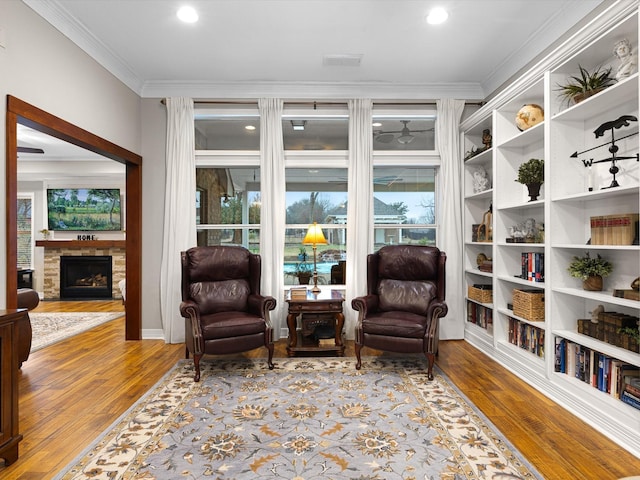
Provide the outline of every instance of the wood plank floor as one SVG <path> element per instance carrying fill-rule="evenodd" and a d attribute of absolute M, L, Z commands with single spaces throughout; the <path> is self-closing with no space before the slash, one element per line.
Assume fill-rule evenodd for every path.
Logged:
<path fill-rule="evenodd" d="M 52 478 L 166 373 L 184 354 L 184 345 L 168 345 L 159 340 L 125 341 L 124 319 L 118 319 L 62 342 L 35 352 L 23 366 L 20 376 L 20 431 L 25 438 L 20 444 L 20 460 L 0 471 L 0 479 L 40 480 Z M 590 479 L 607 480 L 640 474 L 640 460 L 622 449 L 568 412 L 553 403 L 462 340 L 441 342 L 438 364 L 449 377 L 528 459 L 546 479 Z M 122 303 L 114 302 L 42 302 L 36 311 L 123 311 Z M 276 344 L 276 357 L 286 357 L 286 342 L 282 340 Z M 260 358 L 266 352 L 262 349 L 244 354 Z M 345 355 L 353 357 L 353 342 L 348 342 Z M 363 354 L 369 356 L 383 353 L 364 348 Z"/>

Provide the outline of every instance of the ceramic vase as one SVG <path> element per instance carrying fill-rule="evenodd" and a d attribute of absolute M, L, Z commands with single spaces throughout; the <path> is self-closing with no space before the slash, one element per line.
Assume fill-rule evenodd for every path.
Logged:
<path fill-rule="evenodd" d="M 537 200 L 540 193 L 541 183 L 533 183 L 531 184 L 527 184 L 527 186 L 530 198 L 530 201 L 535 201 Z"/>

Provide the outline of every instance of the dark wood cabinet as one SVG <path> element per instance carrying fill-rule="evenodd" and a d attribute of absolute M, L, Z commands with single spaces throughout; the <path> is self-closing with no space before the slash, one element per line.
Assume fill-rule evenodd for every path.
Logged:
<path fill-rule="evenodd" d="M 19 432 L 19 420 L 18 405 L 19 401 L 18 386 L 18 375 L 19 369 L 18 352 L 19 328 L 21 322 L 29 322 L 26 309 L 0 310 L 0 458 L 5 459 L 5 465 L 9 465 L 18 459 L 18 445 L 22 438 Z"/>

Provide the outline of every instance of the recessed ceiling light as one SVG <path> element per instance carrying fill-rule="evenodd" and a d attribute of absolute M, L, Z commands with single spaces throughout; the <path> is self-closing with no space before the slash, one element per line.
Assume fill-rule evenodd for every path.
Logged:
<path fill-rule="evenodd" d="M 256 130 L 256 127 L 253 125 L 246 125 L 244 128 L 247 130 L 252 131 Z"/>
<path fill-rule="evenodd" d="M 375 122 L 371 125 L 374 127 L 381 127 L 382 125 L 382 123 L 380 122 Z"/>
<path fill-rule="evenodd" d="M 432 25 L 435 25 L 443 23 L 447 20 L 448 14 L 445 9 L 440 7 L 436 7 L 430 11 L 427 17 L 427 22 Z"/>
<path fill-rule="evenodd" d="M 182 21 L 186 23 L 194 23 L 198 21 L 198 15 L 196 11 L 193 7 L 188 6 L 184 6 L 179 9 L 177 13 L 177 17 Z"/>

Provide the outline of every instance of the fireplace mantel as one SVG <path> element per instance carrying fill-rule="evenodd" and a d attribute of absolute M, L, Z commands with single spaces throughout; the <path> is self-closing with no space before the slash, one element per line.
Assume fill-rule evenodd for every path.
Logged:
<path fill-rule="evenodd" d="M 125 248 L 126 242 L 125 240 L 37 240 L 35 243 L 36 247 L 55 248 Z"/>

